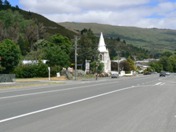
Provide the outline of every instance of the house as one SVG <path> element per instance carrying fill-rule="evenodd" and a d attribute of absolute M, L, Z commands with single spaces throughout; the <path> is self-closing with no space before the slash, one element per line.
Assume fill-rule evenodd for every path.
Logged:
<path fill-rule="evenodd" d="M 22 64 L 26 65 L 27 64 L 38 64 L 39 61 L 37 60 L 24 60 L 23 59 Z M 41 59 L 42 63 L 46 64 L 47 60 L 42 60 Z"/>

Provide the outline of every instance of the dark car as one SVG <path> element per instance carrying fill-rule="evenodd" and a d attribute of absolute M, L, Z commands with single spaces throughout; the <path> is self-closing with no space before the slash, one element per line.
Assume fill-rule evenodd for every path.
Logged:
<path fill-rule="evenodd" d="M 166 72 L 162 71 L 163 72 L 160 72 L 159 76 L 161 77 L 165 77 L 166 76 Z"/>

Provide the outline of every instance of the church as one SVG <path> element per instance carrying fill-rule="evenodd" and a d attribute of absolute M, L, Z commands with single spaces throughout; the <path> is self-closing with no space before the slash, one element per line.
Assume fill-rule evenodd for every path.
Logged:
<path fill-rule="evenodd" d="M 109 54 L 109 51 L 106 47 L 105 41 L 104 40 L 103 33 L 101 32 L 99 40 L 98 49 L 100 62 L 104 64 L 104 72 L 106 73 L 110 73 L 111 71 L 111 62 Z"/>

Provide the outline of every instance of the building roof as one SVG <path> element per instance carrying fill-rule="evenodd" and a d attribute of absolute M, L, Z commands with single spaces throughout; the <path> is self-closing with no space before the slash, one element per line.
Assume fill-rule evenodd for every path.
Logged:
<path fill-rule="evenodd" d="M 108 52 L 106 48 L 106 45 L 104 39 L 102 31 L 101 33 L 98 46 L 98 51 L 101 52 Z"/>

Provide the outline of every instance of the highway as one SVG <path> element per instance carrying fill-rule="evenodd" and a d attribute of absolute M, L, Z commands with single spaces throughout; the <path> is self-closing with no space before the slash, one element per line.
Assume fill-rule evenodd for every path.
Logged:
<path fill-rule="evenodd" d="M 23 88 L 0 89 L 0 132 L 176 132 L 176 73 L 166 77 L 159 77 L 158 73 L 152 75 L 141 75 L 133 77 L 123 77 L 115 79 L 108 78 L 98 79 L 99 80 L 68 81 L 62 84 L 56 84 L 44 86 L 39 86 Z"/>

